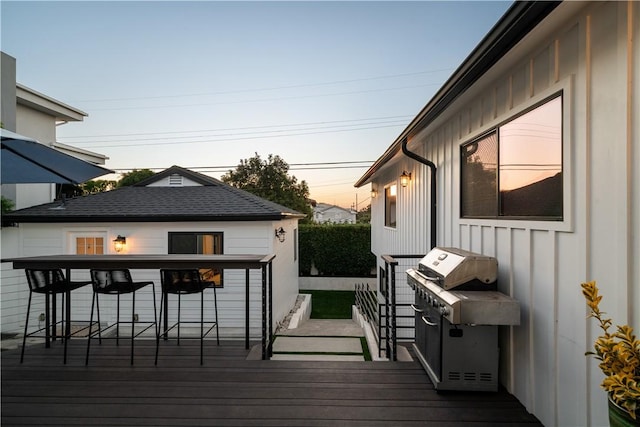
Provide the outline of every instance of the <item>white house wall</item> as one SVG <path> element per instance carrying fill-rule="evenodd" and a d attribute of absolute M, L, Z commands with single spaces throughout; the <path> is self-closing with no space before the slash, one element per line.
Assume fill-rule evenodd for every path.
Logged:
<path fill-rule="evenodd" d="M 5 237 L 20 246 L 15 256 L 31 256 L 55 254 L 75 253 L 74 243 L 76 235 L 105 236 L 107 253 L 115 253 L 111 241 L 118 235 L 124 235 L 128 239 L 125 253 L 166 254 L 168 247 L 168 233 L 174 231 L 208 231 L 223 232 L 224 254 L 276 254 L 273 264 L 273 317 L 274 327 L 292 308 L 298 292 L 298 265 L 294 258 L 294 231 L 297 221 L 286 221 L 195 223 L 134 223 L 112 224 L 23 224 L 15 228 L 3 229 L 3 248 L 5 243 Z M 224 276 L 224 287 L 217 290 L 221 336 L 243 337 L 245 324 L 245 270 L 226 270 Z M 28 288 L 23 270 L 12 270 L 10 264 L 2 263 L 2 332 L 21 332 L 24 325 L 28 295 Z M 250 270 L 250 317 L 251 334 L 253 338 L 261 336 L 261 321 L 262 295 L 260 270 Z M 77 319 L 89 319 L 92 290 L 87 287 L 73 293 L 73 317 Z M 136 299 L 136 311 L 141 321 L 151 319 L 154 315 L 150 289 L 146 288 Z M 156 286 L 158 309 L 160 298 L 160 278 L 158 270 L 131 270 L 135 281 L 152 280 Z M 101 298 L 101 320 L 111 322 L 115 319 L 115 309 L 114 298 Z M 36 327 L 38 314 L 44 311 L 42 299 L 36 296 L 29 324 Z M 282 244 L 278 241 L 274 233 L 276 225 L 287 229 L 287 237 Z M 183 303 L 183 313 L 199 311 L 199 301 L 185 303 L 186 299 Z M 88 271 L 72 270 L 72 280 L 90 279 Z M 128 299 L 124 298 L 121 303 L 121 313 L 131 313 Z M 206 291 L 205 305 L 211 307 L 213 303 L 212 292 Z"/>
<path fill-rule="evenodd" d="M 500 328 L 500 380 L 545 426 L 607 426 L 606 394 L 599 387 L 602 377 L 594 360 L 583 357 L 600 331 L 587 314 L 580 288 L 582 282 L 596 279 L 604 297 L 601 308 L 612 316 L 615 324 L 629 323 L 640 331 L 640 238 L 640 144 L 639 140 L 640 82 L 640 5 L 633 2 L 586 3 L 586 5 L 564 4 L 438 118 L 437 122 L 410 139 L 409 148 L 438 165 L 437 245 L 455 246 L 497 257 L 499 264 L 499 289 L 521 301 L 521 326 Z M 565 197 L 565 220 L 559 222 L 460 219 L 460 146 L 560 89 L 564 90 L 563 168 Z M 429 168 L 399 154 L 375 175 L 373 186 L 379 193 L 373 204 L 372 250 L 376 255 L 426 253 L 429 248 Z M 392 182 L 398 184 L 397 229 L 384 228 L 384 186 Z M 408 188 L 401 188 L 397 179 L 404 169 L 413 174 Z"/>

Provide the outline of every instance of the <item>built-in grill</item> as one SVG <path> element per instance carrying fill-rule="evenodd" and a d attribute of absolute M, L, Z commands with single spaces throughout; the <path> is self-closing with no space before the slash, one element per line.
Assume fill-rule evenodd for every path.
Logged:
<path fill-rule="evenodd" d="M 435 247 L 419 263 L 418 268 L 407 270 L 407 282 L 415 291 L 415 304 L 411 305 L 415 313 L 415 352 L 437 390 L 456 390 L 497 391 L 499 358 L 498 337 L 498 325 L 518 325 L 520 321 L 519 303 L 514 299 L 497 291 L 497 280 L 498 264 L 495 258 L 455 248 Z"/>

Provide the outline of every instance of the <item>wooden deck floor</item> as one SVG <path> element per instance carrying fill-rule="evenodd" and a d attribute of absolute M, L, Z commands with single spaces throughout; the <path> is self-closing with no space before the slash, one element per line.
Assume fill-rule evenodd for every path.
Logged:
<path fill-rule="evenodd" d="M 68 364 L 62 364 L 62 346 L 56 343 L 49 350 L 40 345 L 28 347 L 24 364 L 19 364 L 19 350 L 2 351 L 1 356 L 1 423 L 3 427 L 25 425 L 90 426 L 401 426 L 541 426 L 514 397 L 503 391 L 496 393 L 436 393 L 418 362 L 319 362 L 246 360 L 248 352 L 242 342 L 222 342 L 219 348 L 209 343 L 205 349 L 205 365 L 200 367 L 197 343 L 192 341 L 177 347 L 174 342 L 162 343 L 158 367 L 153 365 L 154 341 L 138 341 L 135 366 L 129 366 L 129 347 L 126 343 L 116 347 L 112 341 L 93 346 L 89 367 L 84 365 L 85 341 L 71 340 Z"/>

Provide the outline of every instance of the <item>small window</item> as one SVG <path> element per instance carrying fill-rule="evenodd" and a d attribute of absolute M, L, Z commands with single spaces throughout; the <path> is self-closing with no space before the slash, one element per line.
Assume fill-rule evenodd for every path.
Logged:
<path fill-rule="evenodd" d="M 81 255 L 100 255 L 104 254 L 104 237 L 76 237 L 76 254 Z"/>
<path fill-rule="evenodd" d="M 223 233 L 219 232 L 169 232 L 168 237 L 169 243 L 168 254 L 223 254 Z M 207 281 L 212 282 L 218 287 L 223 287 L 223 269 L 201 269 L 200 272 L 203 279 Z"/>
<path fill-rule="evenodd" d="M 520 116 L 501 125 L 491 132 L 476 140 L 461 147 L 461 216 L 467 218 L 496 218 L 558 220 L 563 220 L 562 118 L 562 97 L 558 96 Z"/>
<path fill-rule="evenodd" d="M 397 186 L 394 184 L 385 188 L 385 226 L 395 228 L 396 226 L 396 206 L 397 190 Z"/>

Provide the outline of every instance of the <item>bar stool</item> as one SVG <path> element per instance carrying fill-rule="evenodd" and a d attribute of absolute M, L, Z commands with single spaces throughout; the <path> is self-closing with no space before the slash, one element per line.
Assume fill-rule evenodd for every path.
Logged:
<path fill-rule="evenodd" d="M 161 277 L 162 291 L 160 313 L 160 319 L 164 319 L 164 328 L 163 332 L 159 327 L 156 346 L 156 363 L 157 365 L 159 342 L 161 334 L 167 341 L 168 332 L 177 327 L 177 344 L 180 345 L 180 325 L 184 323 L 187 324 L 191 323 L 200 325 L 200 333 L 198 337 L 183 337 L 183 339 L 200 339 L 200 364 L 203 365 L 203 355 L 204 339 L 215 327 L 217 345 L 219 345 L 219 336 L 218 321 L 216 288 L 209 282 L 203 281 L 200 276 L 200 272 L 196 269 L 185 269 L 181 270 L 165 269 L 160 270 Z M 200 293 L 200 321 L 181 321 L 181 299 L 182 295 L 193 294 Z M 214 292 L 215 321 L 204 321 L 204 290 L 212 288 Z M 178 307 L 177 320 L 170 328 L 168 325 L 168 294 L 173 294 L 178 296 Z M 211 325 L 205 332 L 204 325 L 206 323 Z"/>
<path fill-rule="evenodd" d="M 25 269 L 27 279 L 29 287 L 29 295 L 27 313 L 23 338 L 20 363 L 22 363 L 24 358 L 27 337 L 37 336 L 43 337 L 40 333 L 44 330 L 45 346 L 49 347 L 51 339 L 60 338 L 64 339 L 64 362 L 66 365 L 67 357 L 67 344 L 71 336 L 85 330 L 87 327 L 81 329 L 72 334 L 71 330 L 70 315 L 71 291 L 78 289 L 91 283 L 91 281 L 71 281 L 66 278 L 61 269 Z M 33 292 L 45 295 L 45 326 L 31 333 L 27 333 Z M 61 321 L 55 319 L 56 295 L 63 295 Z M 61 333 L 57 334 L 57 325 L 61 325 Z M 53 303 L 53 318 L 52 320 L 50 303 Z"/>
<path fill-rule="evenodd" d="M 153 326 L 155 326 L 157 336 L 157 318 L 155 290 L 153 281 L 148 281 L 134 282 L 128 269 L 92 269 L 91 272 L 92 283 L 94 292 L 92 301 L 91 314 L 90 320 L 93 321 L 94 305 L 97 310 L 98 324 L 98 330 L 94 332 L 90 329 L 85 364 L 88 364 L 89 358 L 91 340 L 98 334 L 100 344 L 103 338 L 102 333 L 114 327 L 116 328 L 116 342 L 119 346 L 119 340 L 120 324 L 126 324 L 131 325 L 131 365 L 133 365 L 134 359 L 134 339 L 143 333 Z M 135 292 L 149 285 L 152 285 L 154 317 L 152 322 L 137 322 L 135 318 Z M 100 322 L 99 294 L 100 295 L 115 295 L 117 299 L 116 322 L 103 329 Z M 130 320 L 124 321 L 120 321 L 120 296 L 126 294 L 132 294 L 132 310 Z M 135 328 L 135 324 L 142 325 L 148 325 L 136 333 Z M 112 339 L 112 337 L 104 338 L 105 339 Z"/>

